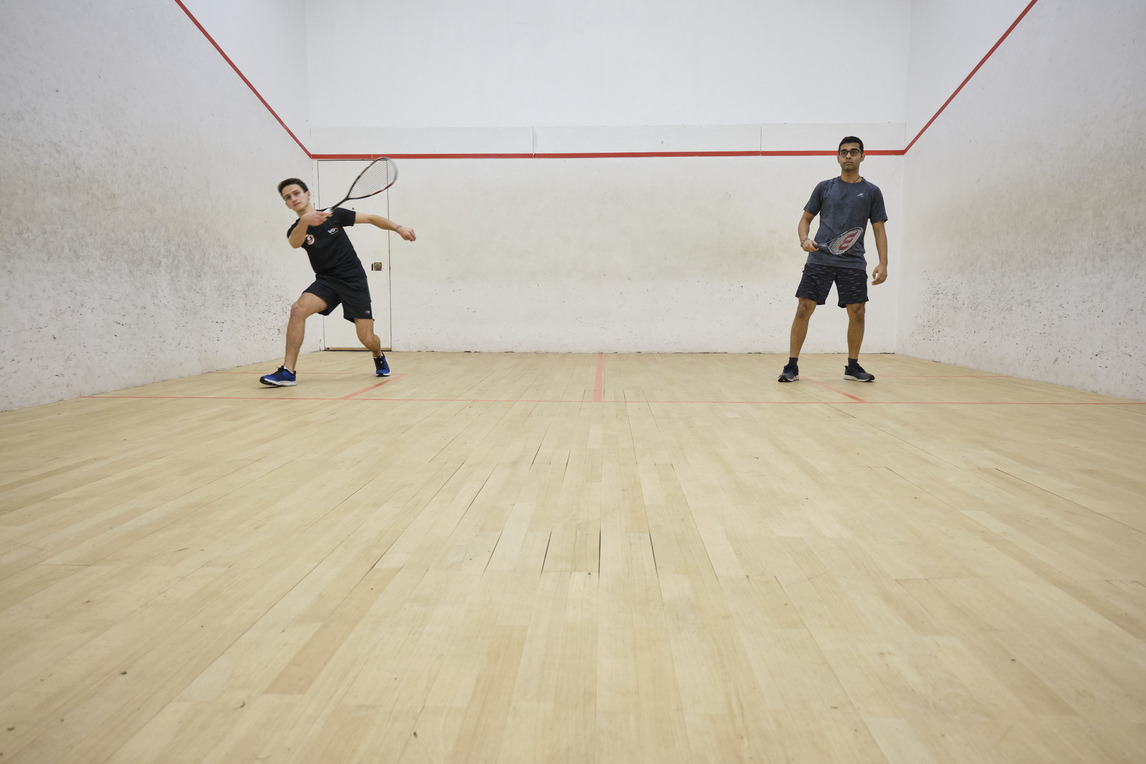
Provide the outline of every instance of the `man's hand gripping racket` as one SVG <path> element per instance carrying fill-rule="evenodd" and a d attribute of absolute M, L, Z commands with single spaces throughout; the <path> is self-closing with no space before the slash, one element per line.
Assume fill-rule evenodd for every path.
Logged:
<path fill-rule="evenodd" d="M 344 198 L 332 206 L 318 210 L 309 214 L 315 216 L 314 220 L 303 219 L 307 225 L 319 225 L 327 219 L 335 209 L 348 201 L 362 199 L 377 195 L 394 185 L 398 176 L 397 166 L 391 158 L 379 157 L 362 170 L 352 183 Z M 415 238 L 413 230 L 399 225 L 396 233 L 404 239 L 412 242 Z"/>

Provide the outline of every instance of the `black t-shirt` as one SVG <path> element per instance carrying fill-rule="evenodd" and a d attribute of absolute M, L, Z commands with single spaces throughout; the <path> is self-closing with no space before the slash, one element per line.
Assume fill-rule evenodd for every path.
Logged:
<path fill-rule="evenodd" d="M 365 271 L 344 227 L 353 226 L 356 220 L 356 212 L 342 208 L 336 208 L 330 217 L 322 225 L 309 227 L 303 247 L 306 251 L 315 274 L 346 280 L 365 278 Z M 288 238 L 299 223 L 296 219 L 287 232 Z"/>
<path fill-rule="evenodd" d="M 812 215 L 820 215 L 820 224 L 814 238 L 820 248 L 808 254 L 808 264 L 866 269 L 865 246 L 864 238 L 868 221 L 885 222 L 888 218 L 882 192 L 877 186 L 862 178 L 857 183 L 848 183 L 837 177 L 818 183 L 803 210 Z"/>

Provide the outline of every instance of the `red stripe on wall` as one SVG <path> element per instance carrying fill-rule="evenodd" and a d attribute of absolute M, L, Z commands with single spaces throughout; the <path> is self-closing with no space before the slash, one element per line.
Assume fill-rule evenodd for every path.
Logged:
<path fill-rule="evenodd" d="M 179 0 L 175 0 L 176 3 L 223 58 L 282 127 L 307 155 L 313 158 L 310 152 L 245 76 L 183 3 Z"/>
<path fill-rule="evenodd" d="M 747 151 L 638 152 L 463 153 L 386 154 L 391 158 L 398 159 L 580 159 L 603 158 L 675 158 L 698 157 L 757 157 L 833 156 L 835 152 L 820 150 L 800 151 L 796 150 L 778 151 L 753 150 Z M 371 160 L 384 155 L 378 154 L 313 154 L 308 150 L 188 9 L 181 0 L 174 0 L 177 4 L 259 100 L 308 157 L 317 160 Z M 1015 29 L 1039 0 L 1031 0 L 1006 31 L 904 149 L 876 149 L 865 151 L 869 155 L 903 156 L 908 152 Z"/>
<path fill-rule="evenodd" d="M 834 156 L 836 152 L 829 150 L 797 150 L 775 151 L 754 150 L 750 151 L 703 151 L 681 152 L 550 152 L 516 153 L 394 153 L 385 155 L 393 159 L 578 159 L 601 158 L 660 158 L 699 157 L 759 157 Z M 371 160 L 383 155 L 377 154 L 308 154 L 312 158 L 318 160 Z M 903 149 L 883 150 L 872 149 L 864 152 L 868 155 L 899 156 L 905 154 Z"/>
<path fill-rule="evenodd" d="M 1006 31 L 950 96 L 913 139 L 904 148 L 903 152 L 905 155 L 927 130 L 987 61 L 995 52 L 1039 0 L 1032 0 L 1030 2 Z"/>

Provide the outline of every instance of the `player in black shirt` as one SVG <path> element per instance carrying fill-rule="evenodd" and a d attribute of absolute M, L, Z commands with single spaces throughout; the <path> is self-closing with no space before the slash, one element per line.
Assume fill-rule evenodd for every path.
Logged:
<path fill-rule="evenodd" d="M 390 371 L 378 337 L 375 333 L 366 273 L 344 229 L 357 223 L 368 223 L 384 230 L 393 231 L 409 242 L 416 239 L 414 230 L 394 223 L 385 217 L 338 208 L 328 211 L 319 211 L 314 208 L 307 185 L 301 179 L 289 178 L 278 184 L 279 192 L 287 206 L 299 216 L 286 234 L 292 247 L 305 249 L 317 278 L 291 307 L 287 330 L 284 363 L 276 372 L 260 377 L 262 384 L 274 386 L 294 386 L 296 382 L 296 362 L 304 337 L 306 318 L 316 313 L 328 316 L 341 302 L 345 319 L 354 322 L 358 339 L 373 354 L 377 376 L 388 376 Z"/>
<path fill-rule="evenodd" d="M 802 249 L 808 253 L 802 278 L 796 293 L 798 303 L 790 334 L 790 356 L 778 379 L 782 384 L 799 380 L 798 358 L 807 333 L 810 318 L 817 306 L 825 304 L 833 283 L 836 287 L 839 307 L 846 308 L 849 320 L 847 333 L 848 361 L 844 371 L 844 380 L 871 382 L 876 378 L 861 367 L 858 358 L 865 330 L 865 308 L 868 298 L 864 237 L 870 220 L 878 255 L 878 263 L 872 271 L 872 285 L 878 285 L 886 281 L 888 260 L 885 224 L 888 218 L 881 189 L 860 176 L 860 166 L 865 157 L 862 139 L 846 135 L 839 144 L 837 158 L 841 171 L 840 175 L 817 184 L 802 214 L 797 231 Z M 810 238 L 810 225 L 818 214 L 821 222 L 815 239 Z"/>

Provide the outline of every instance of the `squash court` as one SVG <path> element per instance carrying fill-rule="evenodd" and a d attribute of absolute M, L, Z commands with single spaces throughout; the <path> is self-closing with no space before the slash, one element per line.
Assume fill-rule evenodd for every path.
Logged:
<path fill-rule="evenodd" d="M 393 377 L 373 378 L 365 352 L 304 355 L 297 388 L 259 387 L 260 364 L 0 414 L 2 533 L 0 651 L 4 761 L 597 762 L 788 761 L 1132 761 L 1146 744 L 1146 611 L 1142 461 L 1146 405 L 1075 390 L 894 355 L 870 356 L 876 384 L 844 383 L 841 356 L 808 356 L 798 384 L 775 384 L 778 356 L 746 354 L 505 354 L 393 353 Z"/>

